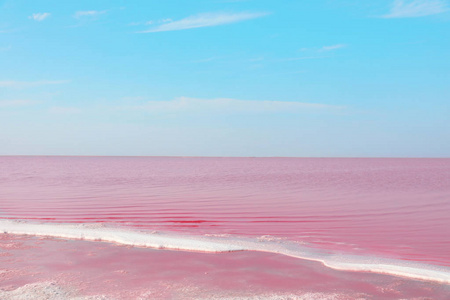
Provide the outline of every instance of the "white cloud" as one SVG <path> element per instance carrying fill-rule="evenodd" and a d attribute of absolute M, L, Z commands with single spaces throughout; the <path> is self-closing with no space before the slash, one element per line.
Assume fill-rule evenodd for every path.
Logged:
<path fill-rule="evenodd" d="M 11 107 L 24 106 L 31 105 L 36 103 L 35 101 L 25 100 L 0 100 L 0 107 Z"/>
<path fill-rule="evenodd" d="M 335 44 L 337 45 L 326 46 L 322 47 L 319 51 L 330 51 L 344 48 L 347 46 L 344 44 Z"/>
<path fill-rule="evenodd" d="M 263 113 L 286 112 L 297 112 L 314 109 L 335 109 L 340 107 L 330 105 L 314 103 L 291 102 L 287 101 L 270 101 L 264 100 L 260 101 L 256 100 L 244 100 L 225 98 L 204 99 L 184 97 L 178 97 L 173 100 L 167 101 L 149 101 L 141 105 L 122 107 L 122 109 L 135 109 L 144 110 L 151 113 L 175 113 L 179 112 L 196 113 Z"/>
<path fill-rule="evenodd" d="M 47 18 L 52 14 L 49 13 L 36 13 L 32 14 L 29 18 L 30 19 L 32 19 L 36 21 L 42 21 Z"/>
<path fill-rule="evenodd" d="M 35 87 L 45 85 L 52 85 L 68 83 L 70 81 L 64 80 L 53 81 L 47 80 L 42 80 L 40 81 L 0 81 L 0 87 L 13 88 L 22 88 Z"/>
<path fill-rule="evenodd" d="M 170 19 L 166 19 L 164 24 L 159 25 L 144 31 L 139 32 L 142 33 L 146 33 L 155 32 L 170 31 L 190 29 L 195 28 L 216 26 L 238 22 L 257 18 L 262 17 L 267 15 L 267 13 L 205 13 L 192 16 L 179 20 L 173 21 Z"/>
<path fill-rule="evenodd" d="M 101 15 L 101 14 L 105 14 L 107 12 L 106 10 L 100 11 L 92 10 L 90 11 L 77 11 L 74 16 L 75 16 L 75 18 L 91 17 L 95 17 Z"/>
<path fill-rule="evenodd" d="M 385 18 L 403 18 L 420 17 L 432 15 L 442 13 L 448 11 L 448 6 L 445 0 L 414 0 L 410 1 L 400 0 L 395 0 L 392 4 L 390 12 L 382 17 Z"/>

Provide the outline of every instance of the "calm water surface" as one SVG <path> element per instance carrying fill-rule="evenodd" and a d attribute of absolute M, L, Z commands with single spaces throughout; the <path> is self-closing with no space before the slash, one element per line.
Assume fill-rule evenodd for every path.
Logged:
<path fill-rule="evenodd" d="M 270 236 L 308 243 L 312 246 L 353 253 L 361 253 L 423 262 L 450 267 L 450 159 L 360 159 L 328 158 L 177 158 L 155 157 L 0 157 L 0 217 L 8 219 L 25 219 L 51 222 L 114 223 L 125 227 L 178 232 L 198 235 L 213 234 L 224 234 L 255 237 Z"/>

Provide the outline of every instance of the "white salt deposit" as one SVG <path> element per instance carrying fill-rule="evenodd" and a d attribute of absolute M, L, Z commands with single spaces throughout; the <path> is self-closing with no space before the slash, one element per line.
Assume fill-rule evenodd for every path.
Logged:
<path fill-rule="evenodd" d="M 14 290 L 8 291 L 0 290 L 0 299 L 17 300 L 67 300 L 109 300 L 111 299 L 104 296 L 78 296 L 76 292 L 72 290 L 59 286 L 52 282 L 42 282 L 38 283 L 28 284 Z"/>
<path fill-rule="evenodd" d="M 331 293 L 307 293 L 301 292 L 297 293 L 275 294 L 270 293 L 254 295 L 242 295 L 237 292 L 206 291 L 196 287 L 184 286 L 176 286 L 171 293 L 171 299 L 227 300 L 326 300 L 367 299 L 361 295 L 354 295 Z M 102 295 L 90 296 L 80 296 L 73 290 L 66 287 L 62 287 L 52 282 L 41 282 L 39 283 L 28 284 L 11 291 L 4 291 L 0 290 L 0 299 L 17 300 L 109 300 L 116 300 L 114 297 Z M 154 291 L 148 291 L 135 298 L 140 300 L 161 299 Z"/>
<path fill-rule="evenodd" d="M 82 224 L 75 225 L 69 224 L 39 224 L 20 221 L 4 220 L 0 220 L 0 232 L 12 234 L 23 234 L 27 235 L 57 237 L 72 239 L 79 239 L 95 241 L 101 241 L 117 243 L 127 245 L 164 249 L 212 252 L 222 252 L 243 250 L 247 249 L 238 246 L 222 243 L 204 238 L 198 238 L 177 236 L 165 235 L 154 233 L 138 232 L 116 228 L 112 228 L 93 226 Z"/>

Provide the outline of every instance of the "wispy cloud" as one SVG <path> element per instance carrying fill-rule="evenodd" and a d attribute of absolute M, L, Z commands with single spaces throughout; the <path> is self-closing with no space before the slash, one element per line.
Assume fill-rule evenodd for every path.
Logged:
<path fill-rule="evenodd" d="M 146 111 L 152 113 L 265 113 L 288 112 L 297 112 L 314 109 L 336 109 L 340 107 L 330 105 L 314 103 L 290 102 L 291 101 L 243 100 L 228 98 L 200 99 L 198 98 L 181 97 L 168 101 L 149 101 L 141 105 L 121 107 L 127 109 L 136 109 Z"/>
<path fill-rule="evenodd" d="M 333 51 L 336 50 L 346 48 L 347 46 L 346 44 L 340 43 L 342 44 L 337 44 L 326 46 L 321 47 L 303 48 L 300 49 L 301 52 L 312 53 L 316 53 Z"/>
<path fill-rule="evenodd" d="M 39 81 L 0 81 L 0 87 L 11 88 L 24 88 L 41 86 L 46 85 L 52 85 L 68 83 L 70 81 L 66 80 L 58 80 L 54 81 L 48 80 L 43 80 Z"/>
<path fill-rule="evenodd" d="M 414 0 L 410 1 L 400 0 L 395 0 L 392 4 L 390 12 L 388 14 L 381 16 L 384 18 L 403 18 L 422 17 L 442 13 L 448 11 L 448 6 L 446 1 L 442 0 Z"/>
<path fill-rule="evenodd" d="M 9 46 L 1 47 L 0 46 L 0 51 L 8 51 L 12 49 L 12 47 L 10 44 Z"/>
<path fill-rule="evenodd" d="M 204 27 L 209 27 L 222 25 L 234 23 L 243 21 L 262 17 L 268 15 L 267 13 L 205 13 L 192 16 L 179 20 L 173 21 L 171 20 L 165 23 L 143 31 L 140 31 L 140 33 L 146 33 L 157 32 L 170 31 L 183 30 Z"/>
<path fill-rule="evenodd" d="M 282 62 L 289 61 L 293 61 L 306 60 L 315 59 L 326 58 L 329 56 L 307 56 L 303 57 L 292 57 L 288 58 L 280 59 L 278 61 Z"/>
<path fill-rule="evenodd" d="M 0 107 L 12 107 L 25 106 L 32 105 L 36 103 L 35 101 L 27 100 L 0 100 Z"/>
<path fill-rule="evenodd" d="M 78 19 L 86 17 L 96 17 L 100 15 L 104 14 L 108 11 L 105 10 L 101 11 L 92 10 L 88 11 L 79 11 L 75 12 L 74 17 Z"/>
<path fill-rule="evenodd" d="M 149 99 L 147 97 L 139 96 L 128 96 L 126 97 L 122 97 L 121 100 L 123 100 L 123 101 L 132 103 L 135 102 L 141 102 Z"/>
<path fill-rule="evenodd" d="M 173 20 L 169 18 L 165 18 L 167 19 L 156 20 L 152 20 L 140 22 L 134 22 L 127 24 L 130 26 L 150 25 L 162 24 L 163 23 L 172 22 Z"/>
<path fill-rule="evenodd" d="M 346 45 L 344 44 L 335 44 L 337 45 L 325 46 L 318 50 L 321 52 L 331 51 L 341 49 L 346 47 Z"/>
<path fill-rule="evenodd" d="M 9 33 L 11 33 L 17 31 L 17 29 L 0 29 L 0 34 Z"/>
<path fill-rule="evenodd" d="M 73 107 L 51 107 L 50 109 L 49 107 L 49 112 L 53 114 L 76 114 L 81 113 L 81 110 L 79 108 Z"/>
<path fill-rule="evenodd" d="M 207 58 L 201 59 L 190 61 L 193 63 L 206 63 L 214 61 L 218 59 L 218 57 L 211 57 Z"/>
<path fill-rule="evenodd" d="M 265 57 L 263 56 L 259 56 L 255 57 L 248 59 L 249 62 L 260 62 L 265 60 Z"/>
<path fill-rule="evenodd" d="M 47 13 L 35 13 L 30 16 L 29 15 L 29 19 L 31 19 L 37 21 L 42 21 L 49 17 L 52 14 L 45 12 Z"/>

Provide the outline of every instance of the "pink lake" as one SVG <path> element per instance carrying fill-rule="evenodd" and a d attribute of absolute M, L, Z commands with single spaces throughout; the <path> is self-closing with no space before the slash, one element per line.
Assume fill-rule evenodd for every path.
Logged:
<path fill-rule="evenodd" d="M 450 159 L 284 158 L 180 158 L 158 157 L 0 157 L 0 219 L 9 229 L 27 224 L 52 224 L 49 235 L 56 237 L 66 225 L 101 223 L 102 227 L 152 235 L 155 231 L 179 237 L 208 239 L 218 236 L 224 244 L 242 240 L 257 243 L 257 247 L 247 251 L 213 254 L 158 250 L 80 241 L 65 242 L 7 234 L 3 238 L 5 244 L 15 245 L 16 238 L 24 240 L 15 248 L 11 246 L 0 259 L 0 288 L 12 290 L 25 284 L 75 276 L 66 270 L 48 266 L 52 261 L 37 258 L 58 248 L 75 263 L 73 268 L 86 277 L 100 276 L 116 283 L 120 276 L 125 277 L 115 295 L 127 298 L 118 292 L 128 286 L 137 292 L 146 281 L 172 283 L 173 293 L 181 293 L 183 282 L 178 275 L 192 279 L 189 285 L 212 291 L 219 289 L 224 297 L 259 295 L 301 295 L 307 292 L 325 295 L 339 291 L 342 297 L 387 299 L 420 297 L 449 298 L 450 267 Z M 300 259 L 287 250 L 271 253 L 276 245 L 286 249 L 296 244 L 312 251 L 310 257 L 320 257 L 315 261 Z M 399 277 L 375 274 L 392 272 L 413 265 L 418 274 L 425 273 L 426 281 L 418 281 L 405 272 Z M 100 260 L 103 256 L 106 261 L 126 257 L 121 268 L 134 275 L 119 275 L 104 266 L 111 264 Z M 160 262 L 152 267 L 160 271 L 144 272 L 139 263 L 145 255 Z M 28 266 L 10 259 L 20 251 L 33 258 Z M 207 280 L 196 275 L 193 264 L 204 266 L 203 271 L 213 275 Z M 391 279 L 401 283 L 386 293 L 379 292 Z M 99 261 L 89 263 L 79 258 L 89 252 L 94 253 Z M 27 280 L 27 268 L 39 268 L 34 280 Z M 15 270 L 21 274 L 5 280 L 6 271 Z M 369 261 L 373 265 L 364 272 L 354 272 L 353 267 L 363 269 Z M 171 298 L 172 293 L 158 290 L 160 298 Z M 184 266 L 168 263 L 177 260 L 189 260 Z M 71 244 L 78 257 L 66 250 L 67 243 Z M 82 287 L 87 294 L 96 294 L 92 287 Z M 195 298 L 195 289 L 182 295 Z M 240 284 L 230 281 L 230 277 L 243 279 Z M 259 285 L 245 284 L 252 277 Z M 258 279 L 254 269 L 264 270 Z M 39 227 L 29 234 L 39 235 Z M 388 262 L 389 268 L 378 267 Z M 110 289 L 97 289 L 103 294 Z M 320 264 L 324 259 L 329 267 Z M 168 276 L 158 277 L 161 272 Z M 13 220 L 25 221 L 16 224 Z"/>

